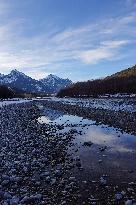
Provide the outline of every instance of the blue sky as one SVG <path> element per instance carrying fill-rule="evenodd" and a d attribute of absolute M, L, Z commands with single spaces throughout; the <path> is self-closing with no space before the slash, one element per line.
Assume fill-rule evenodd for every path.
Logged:
<path fill-rule="evenodd" d="M 136 64 L 136 0 L 0 0 L 0 73 L 8 74 L 12 69 L 16 69 L 36 79 L 42 78 L 51 73 L 65 78 L 69 78 L 74 81 L 80 81 L 103 77 L 133 65 Z"/>

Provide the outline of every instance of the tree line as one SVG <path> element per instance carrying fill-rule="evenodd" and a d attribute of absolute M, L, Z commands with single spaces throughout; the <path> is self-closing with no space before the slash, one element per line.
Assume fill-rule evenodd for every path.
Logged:
<path fill-rule="evenodd" d="M 136 93 L 136 66 L 131 69 L 130 68 L 126 70 L 113 75 L 109 77 L 103 78 L 105 79 L 100 79 L 91 81 L 83 82 L 78 82 L 69 87 L 66 88 L 61 90 L 58 94 L 59 97 L 63 97 L 68 96 L 72 97 L 87 96 L 94 96 L 108 94 L 124 93 L 128 93 L 128 94 L 132 93 Z M 131 76 L 130 74 L 131 71 Z"/>
<path fill-rule="evenodd" d="M 13 90 L 3 85 L 1 85 L 0 88 L 0 98 L 4 99 L 5 98 L 13 98 L 15 94 Z"/>

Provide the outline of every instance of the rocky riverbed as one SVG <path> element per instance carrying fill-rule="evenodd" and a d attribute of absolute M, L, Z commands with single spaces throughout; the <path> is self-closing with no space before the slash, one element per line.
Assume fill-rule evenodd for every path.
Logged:
<path fill-rule="evenodd" d="M 103 144 L 99 144 L 92 140 L 90 141 L 84 139 L 84 134 L 92 125 L 97 127 L 97 123 L 93 121 L 85 121 L 81 118 L 70 116 L 70 118 L 63 121 L 62 115 L 67 113 L 74 114 L 84 117 L 87 115 L 87 111 L 76 109 L 75 106 L 70 108 L 63 106 L 59 103 L 39 102 L 34 102 L 10 105 L 4 107 L 0 109 L 0 137 L 1 135 L 0 144 L 0 204 L 3 205 L 35 204 L 56 205 L 72 205 L 79 204 L 83 205 L 94 204 L 103 205 L 107 204 L 136 205 L 136 195 L 135 166 L 134 158 L 136 156 L 133 148 L 131 154 L 126 153 L 124 160 L 127 159 L 129 165 L 123 173 L 122 170 L 122 165 L 116 165 L 117 169 L 116 168 L 108 165 L 109 172 L 106 171 L 105 167 L 105 163 L 112 165 L 111 159 L 107 157 L 109 148 L 105 142 L 107 138 L 104 140 Z M 44 114 L 44 109 L 48 107 L 54 110 L 50 117 L 55 116 L 55 110 L 61 110 L 61 113 L 57 113 L 56 121 L 53 122 L 52 118 L 45 122 L 43 118 L 41 118 Z M 135 127 L 132 131 L 133 120 L 134 120 L 133 116 L 127 129 L 131 132 L 135 133 Z M 127 138 L 124 133 L 116 132 L 118 139 L 125 137 Z M 90 117 L 94 118 L 95 113 L 90 113 Z M 134 135 L 132 136 L 133 146 L 135 143 Z M 118 152 L 116 158 L 121 157 L 120 152 Z M 92 167 L 88 166 L 91 162 Z M 91 127 L 91 131 L 93 135 L 93 131 Z M 88 164 L 84 162 L 88 160 Z"/>
<path fill-rule="evenodd" d="M 94 108 L 90 107 L 80 106 L 79 105 L 74 103 L 75 104 L 66 103 L 66 104 L 62 101 L 61 103 L 61 100 L 57 101 L 51 100 L 46 100 L 42 101 L 42 99 L 40 102 L 47 107 L 57 110 L 62 111 L 67 114 L 67 113 L 69 114 L 76 115 L 93 120 L 94 120 L 99 124 L 104 124 L 118 128 L 122 130 L 136 135 L 136 112 L 128 112 L 127 110 L 125 111 L 120 110 L 116 111 L 113 109 Z"/>

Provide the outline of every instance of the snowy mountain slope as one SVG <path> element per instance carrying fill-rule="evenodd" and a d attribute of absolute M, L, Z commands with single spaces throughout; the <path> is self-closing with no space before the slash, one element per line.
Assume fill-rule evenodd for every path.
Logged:
<path fill-rule="evenodd" d="M 57 76 L 51 74 L 49 75 L 45 78 L 40 80 L 40 83 L 41 81 L 44 85 L 48 85 L 46 84 L 51 85 L 52 85 L 52 91 L 58 92 L 59 90 L 68 86 L 73 83 L 72 82 L 72 81 L 68 79 L 64 79 L 60 78 Z"/>
<path fill-rule="evenodd" d="M 55 93 L 59 91 L 60 89 L 65 87 L 72 83 L 70 80 L 66 79 L 62 79 L 56 76 L 52 75 L 50 75 L 45 78 L 38 81 L 39 80 L 32 79 L 32 78 L 28 76 L 23 73 L 16 70 L 13 70 L 7 75 L 0 74 L 0 85 L 4 85 L 9 86 L 12 88 L 17 88 L 15 89 L 21 90 L 26 92 L 37 93 Z"/>

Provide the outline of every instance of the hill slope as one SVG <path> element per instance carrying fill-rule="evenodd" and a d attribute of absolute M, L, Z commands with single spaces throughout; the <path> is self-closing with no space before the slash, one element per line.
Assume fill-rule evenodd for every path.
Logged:
<path fill-rule="evenodd" d="M 136 65 L 132 67 L 124 70 L 120 72 L 114 74 L 103 79 L 100 79 L 91 81 L 83 82 L 79 82 L 74 84 L 68 88 L 61 90 L 58 94 L 59 97 L 69 96 L 72 97 L 76 97 L 85 95 L 88 96 L 106 94 L 127 93 L 136 93 Z"/>
<path fill-rule="evenodd" d="M 136 65 L 134 66 L 129 68 L 116 73 L 106 78 L 107 79 L 108 78 L 121 77 L 132 77 L 132 76 L 136 77 Z"/>

